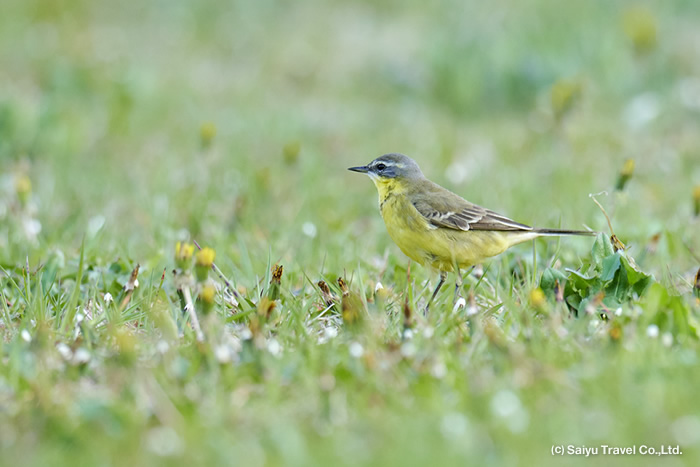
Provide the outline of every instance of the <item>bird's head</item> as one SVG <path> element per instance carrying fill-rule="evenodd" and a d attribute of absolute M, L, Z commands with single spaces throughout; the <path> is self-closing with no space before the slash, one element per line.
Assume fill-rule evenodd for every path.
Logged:
<path fill-rule="evenodd" d="M 394 185 L 398 182 L 409 179 L 421 179 L 424 177 L 417 163 L 409 157 L 402 154 L 394 153 L 383 155 L 364 166 L 352 167 L 347 170 L 367 174 L 372 180 L 378 188 L 387 185 Z"/>

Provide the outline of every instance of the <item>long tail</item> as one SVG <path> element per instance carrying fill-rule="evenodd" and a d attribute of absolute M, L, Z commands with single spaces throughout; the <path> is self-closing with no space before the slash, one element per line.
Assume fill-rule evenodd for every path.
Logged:
<path fill-rule="evenodd" d="M 533 232 L 539 235 L 544 236 L 554 236 L 575 235 L 590 236 L 594 236 L 599 233 L 594 231 L 572 230 L 546 229 L 534 229 Z"/>
<path fill-rule="evenodd" d="M 531 230 L 524 230 L 513 232 L 505 232 L 511 235 L 507 236 L 508 247 L 543 236 L 562 236 L 571 235 L 590 236 L 594 236 L 599 233 L 594 231 L 571 230 L 549 229 L 533 229 Z"/>

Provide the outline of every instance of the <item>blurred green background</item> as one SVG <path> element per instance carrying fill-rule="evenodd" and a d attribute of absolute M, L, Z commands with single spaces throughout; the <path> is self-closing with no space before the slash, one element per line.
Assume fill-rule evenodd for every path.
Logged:
<path fill-rule="evenodd" d="M 366 251 L 360 237 L 381 252 L 389 245 L 376 212 L 371 184 L 343 170 L 388 152 L 404 152 L 417 160 L 427 175 L 469 199 L 534 225 L 602 228 L 606 225 L 587 195 L 610 188 L 625 158 L 636 159 L 636 182 L 614 216 L 621 235 L 640 242 L 665 229 L 682 229 L 691 211 L 693 184 L 700 183 L 698 116 L 700 109 L 699 5 L 693 1 L 650 4 L 599 1 L 439 2 L 432 4 L 397 2 L 155 2 L 5 1 L 0 22 L 0 154 L 5 172 L 27 171 L 35 185 L 44 240 L 76 246 L 89 218 L 105 216 L 104 236 L 126 248 L 133 257 L 149 254 L 183 229 L 235 257 L 231 236 L 246 242 L 252 255 L 267 256 L 269 240 L 274 239 L 273 256 L 290 257 L 302 250 L 308 268 L 318 267 L 323 249 L 340 244 L 347 252 L 342 263 Z M 561 83 L 574 94 L 569 103 L 564 96 L 563 119 L 552 106 L 552 86 Z M 319 236 L 313 242 L 300 234 L 303 223 L 313 222 Z"/>
<path fill-rule="evenodd" d="M 523 1 L 231 1 L 3 0 L 0 15 L 0 264 L 4 268 L 39 267 L 58 255 L 74 275 L 83 238 L 87 259 L 96 267 L 115 261 L 141 265 L 142 277 L 159 277 L 164 267 L 171 268 L 175 241 L 193 239 L 217 249 L 217 262 L 242 291 L 256 288 L 272 262 L 285 264 L 294 297 L 323 274 L 367 274 L 369 290 L 378 281 L 405 286 L 406 260 L 386 235 L 370 180 L 345 171 L 390 151 L 413 156 L 430 178 L 474 202 L 534 226 L 608 230 L 605 218 L 588 194 L 595 193 L 610 215 L 615 231 L 645 270 L 672 292 L 689 293 L 700 256 L 700 229 L 694 213 L 693 189 L 700 184 L 700 2 L 693 0 L 656 2 L 527 0 Z M 546 445 L 577 418 L 590 430 L 620 429 L 626 441 L 650 434 L 666 415 L 649 416 L 625 432 L 609 412 L 588 409 L 602 382 L 618 373 L 608 354 L 595 356 L 580 378 L 597 378 L 565 415 L 523 440 L 520 429 L 500 439 L 501 425 L 483 439 L 475 434 L 480 429 L 451 412 L 441 417 L 444 437 L 434 445 L 469 434 L 470 444 L 447 443 L 441 463 L 464 462 L 475 451 L 479 463 L 517 463 L 519 456 L 544 462 L 549 448 L 526 450 L 534 442 Z M 252 440 L 251 463 L 327 463 L 340 451 L 369 453 L 363 462 L 428 462 L 409 441 L 426 434 L 432 407 L 421 406 L 412 425 L 405 416 L 421 386 L 412 395 L 348 430 L 364 430 L 367 424 L 385 434 L 404 426 L 387 445 L 407 448 L 404 458 L 358 442 L 362 435 L 346 433 L 314 455 L 313 435 L 285 430 L 297 415 L 284 394 L 260 397 L 253 427 L 280 416 L 279 446 L 311 445 L 267 458 Z M 660 373 L 641 374 L 661 398 L 691 389 L 681 387 L 688 358 L 697 362 L 697 345 L 692 341 L 669 371 L 679 386 L 663 386 Z M 565 267 L 576 268 L 591 248 L 588 240 L 537 243 L 545 261 L 557 251 Z M 538 423 L 539 394 L 558 394 L 548 384 L 522 396 L 532 426 Z M 470 390 L 496 397 L 517 413 L 521 404 L 496 384 L 484 389 L 472 380 Z M 623 191 L 613 189 L 626 159 L 635 160 L 634 174 Z M 553 358 L 549 365 L 565 367 L 571 362 L 544 343 L 534 358 Z M 618 396 L 605 395 L 611 408 L 636 385 L 633 372 Z M 494 381 L 491 358 L 488 352 L 481 355 L 485 381 Z M 530 248 L 522 247 L 506 258 L 531 262 Z M 642 365 L 656 347 L 625 358 Z M 499 445 L 511 435 L 520 440 L 520 452 Z M 430 402 L 460 396 L 428 391 Z M 432 278 L 427 270 L 411 267 L 419 282 Z M 372 395 L 354 403 L 371 414 Z M 620 409 L 620 415 L 634 412 L 641 396 Z M 487 405 L 479 394 L 460 408 Z M 1 385 L 16 397 L 17 383 L 10 378 Z M 212 402 L 211 410 L 231 405 L 228 398 Z M 375 383 L 386 392 L 393 385 L 391 378 Z M 465 383 L 457 371 L 452 390 Z M 31 412 L 32 399 L 16 413 Z M 223 437 L 215 449 L 227 455 Z M 309 421 L 308 432 L 325 431 Z M 84 417 L 101 418 L 98 408 Z M 129 412 L 127 402 L 113 410 Z M 17 431 L 32 432 L 32 422 Z M 86 466 L 96 460 L 85 454 Z"/>

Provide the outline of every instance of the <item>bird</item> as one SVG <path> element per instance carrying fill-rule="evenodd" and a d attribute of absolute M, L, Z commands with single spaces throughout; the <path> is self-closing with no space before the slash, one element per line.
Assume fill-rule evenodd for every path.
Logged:
<path fill-rule="evenodd" d="M 417 163 L 408 156 L 398 153 L 388 153 L 363 166 L 349 167 L 350 171 L 367 174 L 375 184 L 379 198 L 379 209 L 390 237 L 404 254 L 421 265 L 429 267 L 439 272 L 439 281 L 426 306 L 427 311 L 445 282 L 449 272 L 456 272 L 455 291 L 455 301 L 459 295 L 462 284 L 461 270 L 472 267 L 503 252 L 512 246 L 542 236 L 580 235 L 593 236 L 598 232 L 583 230 L 565 230 L 541 228 L 534 228 L 472 203 L 426 178 Z"/>

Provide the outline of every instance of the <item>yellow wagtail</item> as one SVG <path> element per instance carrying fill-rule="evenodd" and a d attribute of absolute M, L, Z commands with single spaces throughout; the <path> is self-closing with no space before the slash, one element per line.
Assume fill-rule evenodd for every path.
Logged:
<path fill-rule="evenodd" d="M 379 208 L 390 236 L 405 255 L 423 265 L 428 265 L 440 272 L 440 279 L 426 307 L 426 311 L 445 282 L 448 272 L 456 271 L 455 299 L 461 286 L 460 268 L 470 267 L 501 253 L 513 245 L 542 236 L 579 235 L 596 235 L 592 231 L 537 229 L 525 225 L 469 202 L 426 178 L 415 161 L 403 154 L 386 154 L 364 166 L 348 168 L 349 170 L 367 174 L 377 187 L 379 198 Z"/>

